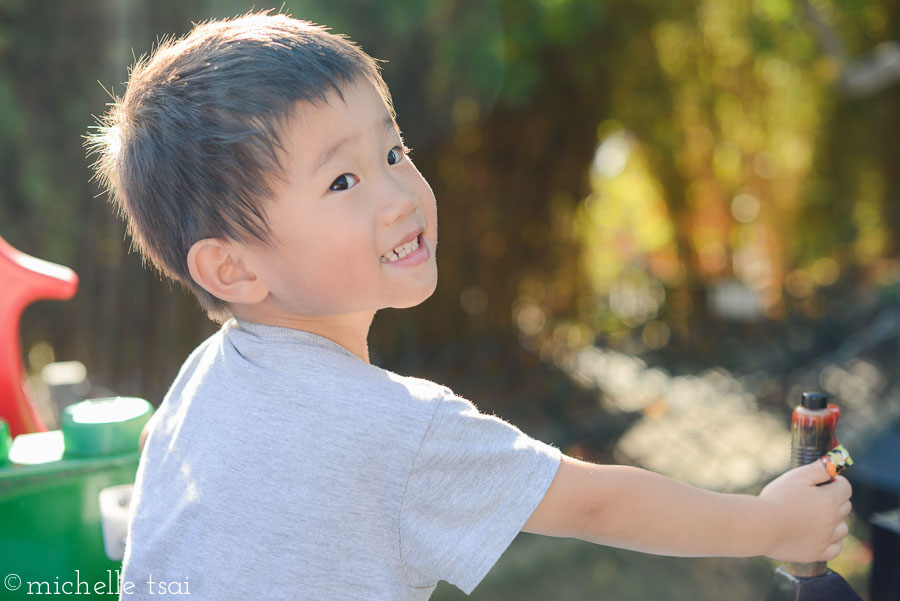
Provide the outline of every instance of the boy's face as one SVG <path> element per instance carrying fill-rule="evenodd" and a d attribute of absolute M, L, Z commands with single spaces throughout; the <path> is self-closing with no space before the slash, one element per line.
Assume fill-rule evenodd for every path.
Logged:
<path fill-rule="evenodd" d="M 419 304 L 433 293 L 437 280 L 435 253 L 437 242 L 436 200 L 429 185 L 409 159 L 396 125 L 379 94 L 370 83 L 363 81 L 342 88 L 343 98 L 331 93 L 325 103 L 300 105 L 284 131 L 285 181 L 275 183 L 275 197 L 266 210 L 270 231 L 270 245 L 253 248 L 255 269 L 269 287 L 269 297 L 258 307 L 266 321 L 372 312 L 385 307 L 405 308 Z"/>

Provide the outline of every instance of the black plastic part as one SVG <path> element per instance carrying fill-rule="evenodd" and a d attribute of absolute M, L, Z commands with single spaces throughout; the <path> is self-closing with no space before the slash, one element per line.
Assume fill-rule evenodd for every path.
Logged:
<path fill-rule="evenodd" d="M 782 566 L 776 569 L 771 586 L 764 601 L 862 601 L 842 576 L 831 570 L 820 576 L 809 578 L 799 578 L 788 573 L 785 568 Z"/>
<path fill-rule="evenodd" d="M 828 397 L 826 394 L 818 392 L 803 392 L 801 400 L 801 405 L 805 408 L 815 410 L 825 409 L 828 404 Z"/>

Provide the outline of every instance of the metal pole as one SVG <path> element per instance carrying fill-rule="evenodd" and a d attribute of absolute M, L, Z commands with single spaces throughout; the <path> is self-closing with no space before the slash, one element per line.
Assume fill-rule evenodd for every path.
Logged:
<path fill-rule="evenodd" d="M 776 570 L 765 601 L 862 601 L 841 575 L 827 568 L 826 562 L 804 563 L 789 562 Z M 792 418 L 792 436 L 791 459 L 792 467 L 797 467 L 816 461 L 837 445 L 835 430 L 840 414 L 839 407 L 829 403 L 826 395 L 814 392 L 804 392 L 800 404 L 795 408 Z"/>

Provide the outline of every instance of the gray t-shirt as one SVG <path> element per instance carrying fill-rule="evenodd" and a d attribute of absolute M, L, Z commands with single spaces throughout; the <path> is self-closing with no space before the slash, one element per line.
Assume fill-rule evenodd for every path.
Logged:
<path fill-rule="evenodd" d="M 256 599 L 363 600 L 425 600 L 442 579 L 470 593 L 515 537 L 543 497 L 559 467 L 559 450 L 534 440 L 500 419 L 479 413 L 472 403 L 429 381 L 400 376 L 364 362 L 333 341 L 311 333 L 231 319 L 189 356 L 155 416 L 138 471 L 122 578 L 122 599 L 182 598 L 196 600 Z"/>

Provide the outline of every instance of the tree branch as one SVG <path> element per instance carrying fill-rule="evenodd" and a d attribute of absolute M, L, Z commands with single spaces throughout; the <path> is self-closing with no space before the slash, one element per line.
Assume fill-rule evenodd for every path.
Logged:
<path fill-rule="evenodd" d="M 837 84 L 839 90 L 845 95 L 851 97 L 863 97 L 876 94 L 900 81 L 900 44 L 894 41 L 884 42 L 880 44 L 863 59 L 854 61 L 848 58 L 843 42 L 834 30 L 825 20 L 810 0 L 799 0 L 819 39 L 825 53 L 839 65 L 840 71 Z"/>

